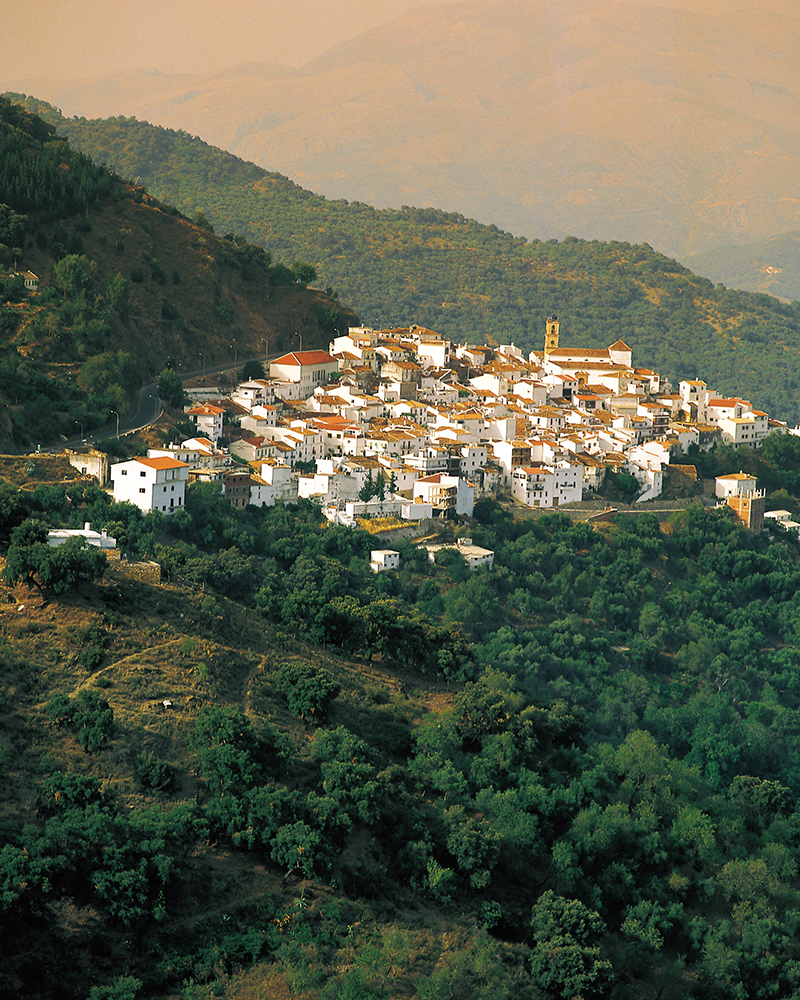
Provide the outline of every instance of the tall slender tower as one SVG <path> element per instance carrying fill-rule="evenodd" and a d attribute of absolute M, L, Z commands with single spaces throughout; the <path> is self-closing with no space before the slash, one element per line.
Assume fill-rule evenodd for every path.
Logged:
<path fill-rule="evenodd" d="M 559 322 L 556 314 L 552 314 L 546 318 L 546 329 L 544 351 L 546 357 L 552 351 L 558 349 L 559 343 Z"/>

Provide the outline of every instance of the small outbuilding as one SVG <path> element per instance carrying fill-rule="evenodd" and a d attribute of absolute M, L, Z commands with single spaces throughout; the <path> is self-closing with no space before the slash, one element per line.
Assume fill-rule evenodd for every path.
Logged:
<path fill-rule="evenodd" d="M 85 522 L 83 529 L 51 529 L 48 533 L 47 544 L 51 547 L 58 547 L 64 544 L 71 538 L 84 538 L 87 544 L 105 551 L 108 558 L 115 558 L 119 555 L 116 538 L 108 535 L 105 528 L 99 532 L 92 529 L 90 522 Z"/>
<path fill-rule="evenodd" d="M 383 550 L 372 550 L 370 554 L 370 568 L 376 573 L 388 570 L 395 570 L 399 568 L 400 562 L 400 554 L 397 550 L 385 549 Z"/>

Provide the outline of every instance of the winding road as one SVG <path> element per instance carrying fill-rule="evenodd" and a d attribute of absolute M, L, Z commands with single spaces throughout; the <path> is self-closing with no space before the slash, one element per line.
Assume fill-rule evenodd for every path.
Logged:
<path fill-rule="evenodd" d="M 120 425 L 117 435 L 116 421 L 96 429 L 90 434 L 41 449 L 45 452 L 51 453 L 94 443 L 99 440 L 129 434 L 148 426 L 158 419 L 164 408 L 158 392 L 158 382 L 141 387 L 138 409 L 135 415 Z M 205 376 L 217 374 L 234 374 L 250 361 L 268 362 L 269 358 L 260 355 L 252 358 L 246 358 L 234 367 L 229 364 L 213 368 L 207 368 L 180 375 L 181 381 L 185 383 L 201 375 Z"/>

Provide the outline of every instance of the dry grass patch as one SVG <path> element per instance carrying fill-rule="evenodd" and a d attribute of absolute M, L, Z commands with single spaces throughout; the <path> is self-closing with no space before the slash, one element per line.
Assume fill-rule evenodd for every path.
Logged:
<path fill-rule="evenodd" d="M 362 518 L 356 519 L 358 526 L 372 535 L 375 535 L 401 527 L 405 526 L 407 523 L 395 517 L 385 517 L 381 518 Z"/>

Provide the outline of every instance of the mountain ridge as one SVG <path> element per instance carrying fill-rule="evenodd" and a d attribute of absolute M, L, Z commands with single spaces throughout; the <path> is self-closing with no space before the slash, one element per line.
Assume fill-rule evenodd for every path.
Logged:
<path fill-rule="evenodd" d="M 380 329 L 419 323 L 452 340 L 514 342 L 524 350 L 540 349 L 546 315 L 555 310 L 561 316 L 564 338 L 591 347 L 604 347 L 621 336 L 633 349 L 638 360 L 672 379 L 704 377 L 718 392 L 748 396 L 755 405 L 788 422 L 800 419 L 796 375 L 800 346 L 800 308 L 769 297 L 721 289 L 646 245 L 569 239 L 529 242 L 459 215 L 432 209 L 377 210 L 366 204 L 325 200 L 281 175 L 247 163 L 192 136 L 124 118 L 95 121 L 66 119 L 53 108 L 18 95 L 15 99 L 44 114 L 84 152 L 147 184 L 155 195 L 191 216 L 201 210 L 221 233 L 238 234 L 282 259 L 305 259 L 316 268 L 322 286 L 336 291 L 366 323 Z"/>
<path fill-rule="evenodd" d="M 771 235 L 800 226 L 796 179 L 800 162 L 800 141 L 786 125 L 800 114 L 800 20 L 784 3 L 733 10 L 694 3 L 529 5 L 506 0 L 419 10 L 331 50 L 297 69 L 248 64 L 223 73 L 112 78 L 58 88 L 25 86 L 68 111 L 89 116 L 134 115 L 165 127 L 180 128 L 326 195 L 387 207 L 410 203 L 460 212 L 531 238 L 563 237 L 648 242 L 673 257 Z"/>

